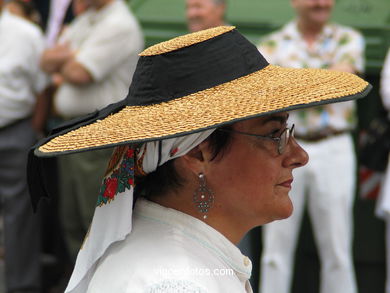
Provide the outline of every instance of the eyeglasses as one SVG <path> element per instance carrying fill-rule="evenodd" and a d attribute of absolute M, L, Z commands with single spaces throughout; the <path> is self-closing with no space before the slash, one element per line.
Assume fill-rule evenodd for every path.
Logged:
<path fill-rule="evenodd" d="M 287 144 L 289 143 L 291 137 L 294 137 L 294 129 L 295 125 L 293 123 L 290 128 L 286 127 L 280 135 L 279 137 L 265 136 L 254 134 L 239 131 L 230 129 L 219 128 L 218 130 L 225 132 L 229 132 L 234 133 L 245 135 L 261 139 L 267 139 L 272 140 L 278 143 L 277 148 L 279 155 L 283 154 Z"/>

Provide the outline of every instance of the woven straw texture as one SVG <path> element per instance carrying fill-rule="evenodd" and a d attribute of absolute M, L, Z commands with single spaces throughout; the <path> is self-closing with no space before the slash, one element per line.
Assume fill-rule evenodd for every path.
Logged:
<path fill-rule="evenodd" d="M 92 124 L 85 126 L 53 139 L 38 149 L 44 153 L 74 151 L 119 143 L 140 141 L 186 133 L 215 126 L 231 121 L 252 117 L 298 105 L 322 102 L 361 93 L 369 84 L 353 74 L 317 69 L 291 69 L 268 65 L 266 68 L 235 80 L 177 99 L 168 102 L 155 105 L 126 107 L 119 112 Z"/>
<path fill-rule="evenodd" d="M 199 43 L 217 36 L 233 30 L 236 27 L 232 26 L 222 26 L 214 28 L 192 33 L 174 38 L 168 41 L 162 42 L 152 46 L 146 49 L 138 55 L 140 56 L 150 56 L 162 54 L 177 50 L 186 47 Z"/>

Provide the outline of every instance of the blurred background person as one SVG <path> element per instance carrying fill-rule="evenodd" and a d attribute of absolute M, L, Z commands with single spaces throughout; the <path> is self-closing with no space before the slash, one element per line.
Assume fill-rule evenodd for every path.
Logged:
<path fill-rule="evenodd" d="M 390 293 L 390 160 L 389 160 L 381 190 L 380 196 L 377 202 L 376 211 L 377 216 L 381 218 L 385 221 L 386 225 L 385 239 L 386 253 L 386 274 L 387 272 L 386 281 L 386 287 L 385 292 Z M 380 88 L 380 92 L 383 104 L 386 110 L 390 113 L 390 49 L 389 47 L 381 73 Z M 389 114 L 388 117 L 389 120 Z"/>
<path fill-rule="evenodd" d="M 41 24 L 41 18 L 39 13 L 35 6 L 35 5 L 32 1 L 16 0 L 13 0 L 6 2 L 5 7 L 8 11 L 15 15 L 19 16 L 40 26 Z"/>
<path fill-rule="evenodd" d="M 73 0 L 72 3 L 72 12 L 74 16 L 76 16 L 80 15 L 84 12 L 89 8 L 89 2 L 85 0 Z"/>
<path fill-rule="evenodd" d="M 41 29 L 35 24 L 37 15 L 32 2 L 12 0 L 4 8 L 2 0 L 0 0 L 0 139 L 0 193 L 4 223 L 5 274 L 6 292 L 40 292 L 41 284 L 40 280 L 41 276 L 41 248 L 40 219 L 39 215 L 33 213 L 28 192 L 26 175 L 27 153 L 36 140 L 38 132 L 42 130 L 41 117 L 37 118 L 35 110 L 43 96 L 44 91 L 49 81 L 47 76 L 39 69 L 39 62 L 44 46 L 44 38 Z"/>
<path fill-rule="evenodd" d="M 59 35 L 61 34 L 63 30 L 69 23 L 73 18 L 79 15 L 88 9 L 89 5 L 89 1 L 85 0 L 50 0 L 50 11 L 47 24 L 46 33 L 46 44 L 49 48 L 55 45 L 58 40 Z"/>
<path fill-rule="evenodd" d="M 390 48 L 389 48 L 384 62 L 381 74 L 380 87 L 380 92 L 383 104 L 385 108 L 389 111 L 390 111 Z"/>
<path fill-rule="evenodd" d="M 226 0 L 186 0 L 186 13 L 187 25 L 190 32 L 194 32 L 218 26 L 225 25 Z"/>
<path fill-rule="evenodd" d="M 352 212 L 356 181 L 356 160 L 351 132 L 356 126 L 355 106 L 354 102 L 346 102 L 335 105 L 320 106 L 309 110 L 292 112 L 291 117 L 296 126 L 296 137 L 309 154 L 311 160 L 306 167 L 296 171 L 293 188 L 290 194 L 294 205 L 293 216 L 286 220 L 276 222 L 263 226 L 263 250 L 261 264 L 261 277 L 260 292 L 265 293 L 286 293 L 290 291 L 296 245 L 306 200 L 321 264 L 320 293 L 356 293 L 356 283 L 352 258 L 352 242 L 353 220 Z M 334 0 L 290 0 L 296 14 L 296 19 L 286 25 L 280 30 L 264 38 L 259 45 L 259 49 L 270 63 L 288 67 L 298 67 L 326 68 L 362 74 L 364 67 L 364 40 L 361 34 L 351 28 L 329 22 L 334 4 Z"/>
<path fill-rule="evenodd" d="M 66 15 L 68 8 L 73 0 L 50 0 L 49 15 L 47 23 L 46 34 L 46 44 L 48 48 L 54 46 L 61 31 Z"/>
<path fill-rule="evenodd" d="M 139 53 L 143 47 L 143 37 L 139 24 L 123 0 L 78 0 L 89 7 L 86 11 L 77 16 L 61 35 L 58 42 L 51 48 L 45 50 L 41 60 L 41 66 L 46 72 L 55 76 L 58 88 L 54 96 L 54 108 L 59 118 L 63 120 L 67 120 L 90 113 L 122 99 L 126 96 L 132 77 L 132 72 L 135 68 Z M 59 162 L 60 184 L 60 212 L 63 229 L 71 260 L 74 262 L 83 239 L 90 223 L 96 203 L 98 191 L 106 164 L 111 153 L 110 149 L 61 157 Z"/>
<path fill-rule="evenodd" d="M 80 15 L 86 11 L 89 7 L 89 1 L 87 0 L 71 0 L 71 9 L 72 15 L 76 17 Z M 61 72 L 55 72 L 51 75 L 52 81 L 52 83 L 55 89 L 62 84 L 63 80 L 63 76 L 62 76 Z M 60 31 L 56 32 L 58 33 L 63 32 L 61 33 L 65 34 L 64 29 L 65 31 L 68 27 L 70 25 L 66 23 L 62 23 Z M 49 27 L 49 31 L 50 33 L 50 29 Z M 55 121 L 54 124 L 56 123 Z"/>

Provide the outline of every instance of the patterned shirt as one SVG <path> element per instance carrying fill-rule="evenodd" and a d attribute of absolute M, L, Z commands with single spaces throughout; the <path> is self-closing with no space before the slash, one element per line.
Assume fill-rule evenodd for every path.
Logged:
<path fill-rule="evenodd" d="M 316 40 L 310 47 L 304 40 L 298 29 L 296 21 L 292 21 L 284 26 L 282 29 L 271 34 L 262 39 L 257 48 L 271 64 L 279 65 L 284 67 L 303 68 L 328 68 L 334 65 L 338 65 L 343 64 L 351 66 L 357 72 L 362 73 L 364 68 L 364 40 L 361 34 L 351 28 L 335 24 L 327 24 Z M 297 134 L 302 135 L 311 134 L 328 129 L 336 130 L 340 131 L 353 129 L 356 123 L 355 108 L 355 103 L 351 101 L 341 103 L 331 104 L 297 111 L 290 113 L 291 121 L 296 124 Z"/>

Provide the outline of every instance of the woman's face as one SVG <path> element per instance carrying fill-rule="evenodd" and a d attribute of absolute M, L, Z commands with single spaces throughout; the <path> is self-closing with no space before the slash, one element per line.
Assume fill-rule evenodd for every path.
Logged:
<path fill-rule="evenodd" d="M 205 173 L 208 186 L 215 192 L 215 202 L 214 206 L 219 212 L 226 213 L 238 221 L 242 221 L 242 225 L 255 226 L 264 224 L 274 220 L 287 218 L 291 215 L 293 208 L 291 201 L 288 195 L 293 181 L 293 169 L 305 165 L 308 160 L 308 155 L 297 143 L 294 138 L 291 137 L 282 154 L 278 154 L 278 143 L 269 139 L 263 139 L 235 133 L 230 133 L 233 137 L 230 145 L 223 155 L 210 162 Z M 232 126 L 233 130 L 265 136 L 278 137 L 287 126 L 288 113 L 279 113 L 272 115 L 253 119 L 237 123 Z"/>

